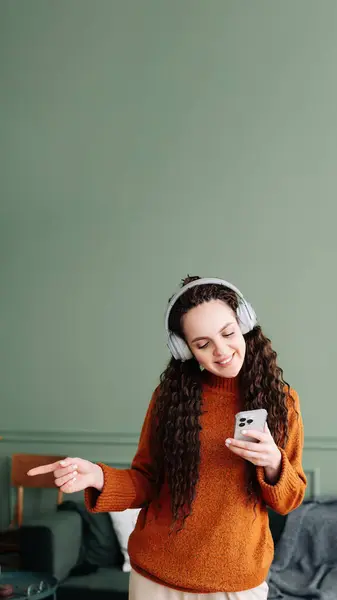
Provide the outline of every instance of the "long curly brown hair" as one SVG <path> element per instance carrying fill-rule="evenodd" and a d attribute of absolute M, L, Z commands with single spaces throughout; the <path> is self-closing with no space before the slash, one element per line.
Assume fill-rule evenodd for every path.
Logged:
<path fill-rule="evenodd" d="M 154 412 L 152 441 L 155 460 L 156 484 L 158 497 L 165 480 L 169 486 L 172 515 L 172 525 L 181 529 L 186 519 L 191 513 L 199 476 L 200 454 L 200 438 L 202 407 L 202 375 L 198 363 L 194 358 L 184 362 L 172 358 L 161 376 Z M 277 364 L 277 354 L 273 349 L 270 341 L 263 333 L 260 326 L 256 326 L 252 331 L 245 335 L 246 349 L 245 359 L 238 377 L 243 410 L 265 408 L 268 412 L 268 426 L 277 445 L 284 447 L 288 438 L 288 417 L 287 400 L 290 394 L 289 386 L 283 378 L 283 371 Z M 215 284 L 206 284 L 190 288 L 178 299 L 171 311 L 169 319 L 169 330 L 184 338 L 182 323 L 184 315 L 192 308 L 214 299 L 222 300 L 236 313 L 238 306 L 238 298 L 235 292 L 228 288 Z M 255 466 L 247 460 L 247 500 L 257 503 L 260 495 Z M 188 276 L 182 283 L 183 285 L 200 278 Z"/>

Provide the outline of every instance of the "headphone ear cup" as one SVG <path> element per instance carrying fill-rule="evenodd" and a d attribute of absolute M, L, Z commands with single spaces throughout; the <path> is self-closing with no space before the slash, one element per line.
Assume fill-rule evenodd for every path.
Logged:
<path fill-rule="evenodd" d="M 169 333 L 167 340 L 167 345 L 171 354 L 172 355 L 174 359 L 178 360 L 178 358 L 175 341 L 174 338 L 175 338 L 174 334 Z"/>
<path fill-rule="evenodd" d="M 191 359 L 193 356 L 188 346 L 184 340 L 175 334 L 169 333 L 167 345 L 173 357 L 177 360 L 185 361 Z"/>
<path fill-rule="evenodd" d="M 239 320 L 239 323 L 242 334 L 244 335 L 252 330 L 257 324 L 257 317 L 255 312 L 251 304 L 246 301 L 244 302 L 240 302 L 237 312 L 237 316 Z"/>

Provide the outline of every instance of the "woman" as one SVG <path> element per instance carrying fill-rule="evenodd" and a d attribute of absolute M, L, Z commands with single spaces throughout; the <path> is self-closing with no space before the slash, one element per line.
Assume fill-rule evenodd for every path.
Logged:
<path fill-rule="evenodd" d="M 258 324 L 255 312 L 236 287 L 224 280 L 189 277 L 169 303 L 166 318 L 168 342 L 172 357 L 154 393 L 144 421 L 137 452 L 130 469 L 120 470 L 81 459 L 68 458 L 61 462 L 32 469 L 31 475 L 54 471 L 56 486 L 69 493 L 85 489 L 86 505 L 90 511 L 120 511 L 130 508 L 142 508 L 136 527 L 129 540 L 129 551 L 132 568 L 130 580 L 130 600 L 196 600 L 201 595 L 206 600 L 266 600 L 268 593 L 266 578 L 274 555 L 266 505 L 284 515 L 301 505 L 306 487 L 306 479 L 302 466 L 303 428 L 298 396 L 285 382 L 274 351 Z M 263 408 L 269 415 L 264 431 L 249 431 L 249 442 L 233 439 L 235 416 L 239 411 Z"/>

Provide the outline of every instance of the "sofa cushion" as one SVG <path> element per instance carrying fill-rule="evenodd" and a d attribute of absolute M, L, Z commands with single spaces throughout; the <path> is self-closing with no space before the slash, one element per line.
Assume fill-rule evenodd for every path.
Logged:
<path fill-rule="evenodd" d="M 110 512 L 109 514 L 111 518 L 114 530 L 116 534 L 122 554 L 124 558 L 124 562 L 122 568 L 124 572 L 130 572 L 131 570 L 130 558 L 128 552 L 128 542 L 131 534 L 135 528 L 139 514 L 141 509 L 125 509 L 127 510 L 116 512 Z"/>
<path fill-rule="evenodd" d="M 116 534 L 113 528 L 111 520 L 108 513 L 92 513 L 88 512 L 84 504 L 79 503 L 72 501 L 66 501 L 57 508 L 62 511 L 74 511 L 80 514 L 82 522 L 82 542 L 80 555 L 75 570 L 76 574 L 87 574 L 90 570 L 90 565 L 96 567 L 122 566 L 123 559 Z"/>

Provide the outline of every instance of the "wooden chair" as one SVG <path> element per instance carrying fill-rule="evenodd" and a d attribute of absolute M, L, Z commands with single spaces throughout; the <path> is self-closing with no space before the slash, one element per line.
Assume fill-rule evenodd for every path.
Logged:
<path fill-rule="evenodd" d="M 65 456 L 51 456 L 23 454 L 14 454 L 11 458 L 11 485 L 16 488 L 16 501 L 13 515 L 11 515 L 11 520 L 8 530 L 1 533 L 0 544 L 0 553 L 10 553 L 19 551 L 19 529 L 23 523 L 24 503 L 24 488 L 38 488 L 42 489 L 53 488 L 58 491 L 56 501 L 59 506 L 63 499 L 63 493 L 55 486 L 53 473 L 31 477 L 27 475 L 27 472 L 34 467 L 51 463 L 62 460 Z"/>

